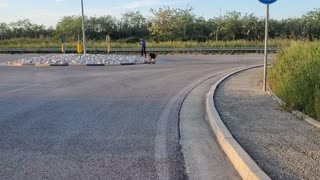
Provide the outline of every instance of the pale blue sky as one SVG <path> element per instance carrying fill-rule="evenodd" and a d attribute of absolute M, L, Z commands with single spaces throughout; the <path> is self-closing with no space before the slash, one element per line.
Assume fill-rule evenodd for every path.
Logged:
<path fill-rule="evenodd" d="M 85 6 L 85 11 L 87 15 L 92 16 L 96 15 L 98 16 L 108 14 L 118 17 L 123 13 L 127 11 L 140 11 L 146 15 L 150 15 L 150 8 L 158 8 L 168 4 L 170 7 L 185 8 L 189 6 L 194 8 L 195 14 L 208 18 L 220 15 L 220 8 L 223 15 L 227 11 L 237 11 L 247 13 L 253 13 L 261 18 L 265 13 L 265 6 L 261 4 L 258 0 L 189 0 L 109 0 L 84 0 Z M 80 0 L 0 0 L 0 22 L 9 22 L 21 19 L 29 18 L 35 23 L 50 25 L 55 25 L 58 20 L 63 16 L 68 15 L 80 15 Z M 278 19 L 290 17 L 297 17 L 316 8 L 320 8 L 320 0 L 280 0 L 271 6 L 271 18 L 276 18 Z"/>

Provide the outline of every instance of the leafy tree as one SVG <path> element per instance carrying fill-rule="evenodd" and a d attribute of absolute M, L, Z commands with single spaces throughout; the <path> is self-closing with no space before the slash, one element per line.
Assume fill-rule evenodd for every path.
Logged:
<path fill-rule="evenodd" d="M 309 12 L 305 15 L 303 17 L 303 24 L 305 25 L 304 28 L 304 33 L 306 37 L 310 40 L 319 39 L 320 37 L 320 9 L 316 9 L 313 11 Z"/>
<path fill-rule="evenodd" d="M 242 39 L 253 40 L 260 40 L 262 39 L 264 34 L 261 32 L 264 32 L 264 22 L 252 14 L 250 14 L 242 17 L 241 22 L 242 20 L 241 26 L 242 24 L 241 33 L 241 37 Z"/>
<path fill-rule="evenodd" d="M 154 39 L 159 41 L 160 40 L 178 40 L 190 38 L 190 37 L 194 31 L 193 30 L 193 26 L 195 21 L 195 17 L 192 13 L 192 8 L 184 10 L 167 7 L 165 7 L 157 10 L 153 9 L 151 9 L 153 16 L 150 21 L 151 23 L 151 27 L 150 25 L 149 30 Z"/>
<path fill-rule="evenodd" d="M 123 35 L 123 37 L 132 37 L 130 36 L 137 37 L 144 37 L 149 35 L 148 27 L 148 23 L 146 18 L 138 11 L 136 12 L 128 12 L 123 14 L 121 20 L 121 32 Z"/>
<path fill-rule="evenodd" d="M 175 37 L 177 32 L 176 30 L 178 29 L 176 24 L 177 20 L 176 17 L 177 9 L 172 9 L 168 7 L 164 7 L 157 10 L 153 9 L 151 9 L 153 16 L 151 19 L 151 27 L 149 27 L 149 30 L 154 39 L 158 41 L 163 40 L 173 40 Z"/>
<path fill-rule="evenodd" d="M 82 33 L 82 20 L 80 16 L 65 16 L 57 24 L 55 33 L 57 37 L 58 37 L 64 34 L 69 38 L 67 39 L 76 40 L 78 36 L 78 35 Z"/>
<path fill-rule="evenodd" d="M 0 23 L 0 39 L 8 39 L 12 36 L 12 32 L 9 26 L 5 23 Z"/>
<path fill-rule="evenodd" d="M 86 22 L 86 32 L 88 39 L 97 40 L 105 39 L 106 36 L 109 35 L 114 38 L 117 34 L 117 21 L 115 17 L 109 16 L 103 16 L 101 17 L 90 17 Z"/>
<path fill-rule="evenodd" d="M 199 18 L 195 18 L 194 22 L 189 26 L 190 30 L 186 32 L 188 32 L 188 39 L 186 40 L 194 40 L 201 41 L 205 41 L 209 39 L 210 39 L 210 35 L 212 31 L 213 28 L 214 30 L 214 24 L 209 21 L 207 21 L 202 17 L 197 17 Z"/>

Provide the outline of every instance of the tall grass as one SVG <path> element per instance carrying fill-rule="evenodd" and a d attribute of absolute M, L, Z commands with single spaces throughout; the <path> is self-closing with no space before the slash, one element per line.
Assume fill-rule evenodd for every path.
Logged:
<path fill-rule="evenodd" d="M 287 103 L 288 108 L 293 109 L 299 110 L 315 118 L 320 119 L 320 42 L 303 42 L 297 43 L 291 43 L 291 45 L 286 48 L 276 56 L 276 60 L 273 67 L 270 70 L 269 82 L 271 87 L 275 93 Z"/>
<path fill-rule="evenodd" d="M 169 41 L 163 42 L 147 41 L 147 47 L 150 48 L 199 48 L 222 47 L 263 47 L 264 45 L 263 41 L 256 41 L 238 40 L 233 41 L 208 41 L 204 42 L 190 41 Z M 22 38 L 18 38 L 20 39 L 0 40 L 0 48 L 61 48 L 60 40 L 55 38 L 44 38 L 38 39 Z M 112 48 L 134 48 L 139 47 L 139 42 L 135 43 L 127 43 L 119 41 L 114 41 L 110 44 Z M 282 39 L 274 39 L 270 41 L 270 46 L 275 47 L 280 47 L 289 45 L 291 41 Z M 106 48 L 107 46 L 106 41 L 96 41 L 88 40 L 88 48 Z M 69 42 L 66 44 L 68 48 L 76 47 L 76 42 Z"/>

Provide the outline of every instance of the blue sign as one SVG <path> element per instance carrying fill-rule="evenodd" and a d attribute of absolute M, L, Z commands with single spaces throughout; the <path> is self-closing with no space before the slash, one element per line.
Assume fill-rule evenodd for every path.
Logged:
<path fill-rule="evenodd" d="M 277 1 L 278 0 L 259 0 L 261 3 L 266 4 L 271 4 Z"/>

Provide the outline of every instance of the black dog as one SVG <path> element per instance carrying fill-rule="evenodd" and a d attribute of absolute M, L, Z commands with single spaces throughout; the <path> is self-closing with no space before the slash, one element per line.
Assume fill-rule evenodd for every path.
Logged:
<path fill-rule="evenodd" d="M 149 62 L 148 60 L 147 64 L 155 64 L 156 62 L 156 57 L 157 57 L 155 53 L 150 53 L 149 56 Z"/>

